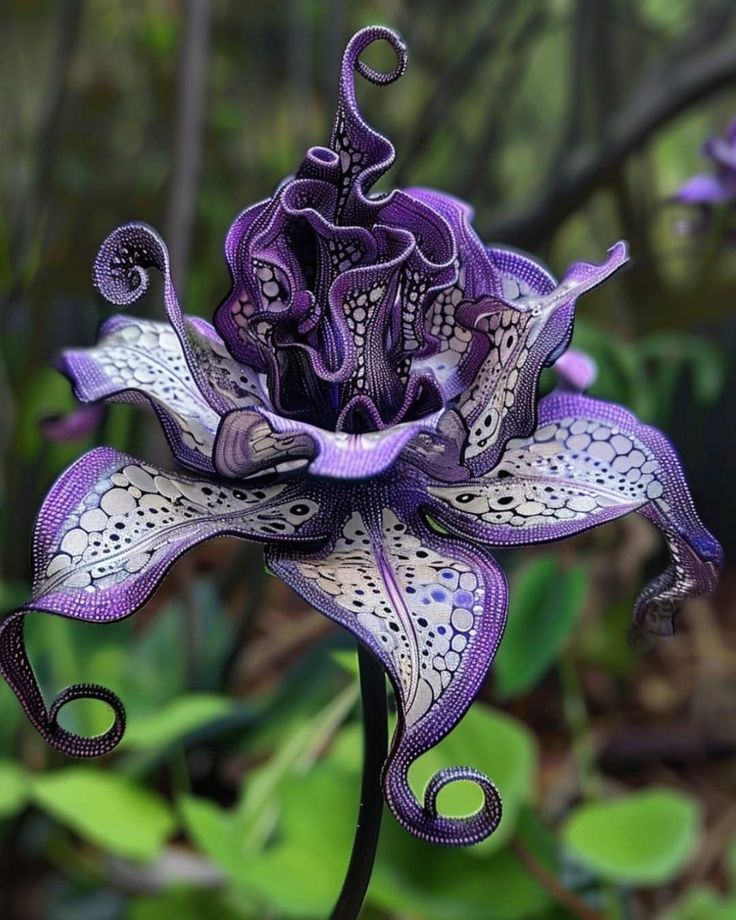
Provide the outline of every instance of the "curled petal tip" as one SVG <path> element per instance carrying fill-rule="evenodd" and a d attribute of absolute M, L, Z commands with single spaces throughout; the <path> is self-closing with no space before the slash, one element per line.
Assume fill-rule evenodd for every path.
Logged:
<path fill-rule="evenodd" d="M 77 684 L 68 687 L 57 696 L 49 710 L 49 741 L 53 747 L 70 756 L 81 758 L 99 757 L 114 750 L 123 738 L 126 724 L 126 714 L 122 703 L 115 693 L 101 685 L 91 684 Z M 58 716 L 62 708 L 72 702 L 81 699 L 102 701 L 110 707 L 114 716 L 112 725 L 102 734 L 90 737 L 77 735 L 64 729 L 59 725 Z"/>
<path fill-rule="evenodd" d="M 140 299 L 149 287 L 148 269 L 154 267 L 163 273 L 168 274 L 169 262 L 168 251 L 163 240 L 155 230 L 143 222 L 132 222 L 118 227 L 103 242 L 94 263 L 93 272 L 94 285 L 106 300 L 118 306 L 128 306 Z"/>
<path fill-rule="evenodd" d="M 502 800 L 494 783 L 483 773 L 471 767 L 457 766 L 440 770 L 432 776 L 425 790 L 423 808 L 418 801 L 408 783 L 406 772 L 399 764 L 394 764 L 389 759 L 384 779 L 384 785 L 387 802 L 398 823 L 412 834 L 429 843 L 451 847 L 461 847 L 475 845 L 490 836 L 499 826 L 502 816 Z M 467 781 L 475 783 L 483 794 L 483 802 L 479 810 L 469 816 L 459 817 L 447 817 L 439 814 L 437 806 L 438 795 L 443 788 L 456 781 Z"/>
<path fill-rule="evenodd" d="M 354 70 L 367 80 L 377 85 L 387 85 L 400 78 L 406 70 L 408 59 L 408 54 L 406 46 L 397 33 L 387 27 L 379 26 L 369 26 L 357 32 L 352 38 L 346 47 L 343 59 L 343 80 L 352 85 L 352 80 L 347 80 Z M 390 71 L 378 71 L 360 60 L 360 56 L 370 45 L 379 40 L 383 40 L 389 43 L 394 51 L 397 59 L 395 67 Z"/>
<path fill-rule="evenodd" d="M 6 617 L 0 625 L 0 672 L 18 697 L 29 718 L 46 742 L 63 754 L 80 758 L 98 757 L 110 752 L 118 745 L 124 734 L 126 721 L 125 710 L 119 698 L 107 688 L 94 684 L 78 684 L 68 687 L 58 695 L 48 711 L 39 689 L 24 647 L 24 622 L 26 616 L 34 607 L 18 609 Z M 111 708 L 114 717 L 112 725 L 101 735 L 86 737 L 71 732 L 59 725 L 58 716 L 62 708 L 69 703 L 82 699 L 95 699 L 104 702 Z"/>

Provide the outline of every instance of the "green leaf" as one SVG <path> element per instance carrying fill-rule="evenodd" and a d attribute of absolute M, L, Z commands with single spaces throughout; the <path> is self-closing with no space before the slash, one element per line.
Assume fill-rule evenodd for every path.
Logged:
<path fill-rule="evenodd" d="M 580 565 L 563 571 L 553 557 L 544 557 L 536 560 L 519 571 L 512 585 L 508 621 L 504 637 L 493 670 L 499 695 L 507 698 L 523 692 L 536 684 L 544 676 L 567 639 L 580 614 L 588 586 L 588 575 L 586 567 Z"/>
<path fill-rule="evenodd" d="M 270 759 L 266 763 L 249 774 L 244 793 L 237 810 L 240 823 L 249 845 L 254 847 L 268 837 L 278 813 L 278 803 L 282 785 L 301 781 L 299 774 L 311 765 L 318 751 L 333 737 L 358 698 L 357 684 L 352 683 L 309 718 L 302 717 L 288 727 Z"/>
<path fill-rule="evenodd" d="M 354 650 L 342 649 L 336 649 L 329 656 L 338 666 L 352 677 L 357 679 L 359 674 L 357 657 Z"/>
<path fill-rule="evenodd" d="M 562 840 L 580 861 L 606 879 L 643 886 L 663 884 L 675 878 L 691 858 L 697 842 L 700 819 L 697 804 L 681 793 L 664 787 L 629 794 L 616 800 L 582 805 L 571 814 L 562 830 Z"/>
<path fill-rule="evenodd" d="M 186 830 L 194 843 L 226 872 L 237 878 L 246 857 L 247 850 L 240 825 L 234 812 L 225 810 L 215 803 L 191 795 L 180 798 L 178 805 Z"/>
<path fill-rule="evenodd" d="M 175 699 L 158 710 L 147 715 L 142 715 L 130 720 L 121 747 L 142 750 L 159 750 L 212 722 L 222 718 L 230 713 L 233 707 L 232 701 L 225 697 L 213 694 L 190 694 Z"/>
<path fill-rule="evenodd" d="M 444 767 L 462 764 L 471 765 L 487 774 L 497 786 L 503 799 L 503 818 L 497 831 L 487 840 L 472 849 L 474 855 L 495 851 L 505 844 L 513 833 L 521 806 L 529 800 L 533 790 L 536 765 L 536 751 L 534 737 L 523 724 L 512 717 L 476 702 L 455 729 L 435 747 L 423 754 L 411 767 L 409 776 L 412 787 L 422 802 L 424 788 L 433 774 Z M 438 805 L 441 813 L 453 816 L 467 815 L 477 810 L 481 803 L 481 794 L 474 784 L 457 782 L 449 785 L 439 794 Z"/>
<path fill-rule="evenodd" d="M 478 853 L 476 848 L 465 850 L 436 847 L 418 840 L 402 829 L 387 814 L 382 830 L 376 866 L 368 897 L 370 904 L 384 909 L 392 916 L 398 915 L 416 917 L 422 920 L 483 920 L 543 920 L 550 902 L 548 894 L 527 872 L 515 855 L 506 848 L 495 853 Z"/>
<path fill-rule="evenodd" d="M 723 896 L 708 886 L 697 886 L 688 891 L 679 901 L 662 916 L 660 920 L 732 920 L 736 915 L 736 898 Z"/>
<path fill-rule="evenodd" d="M 164 920 L 169 917 L 178 920 L 200 920 L 204 917 L 212 917 L 218 920 L 254 920 L 258 915 L 246 903 L 240 905 L 232 892 L 220 892 L 207 889 L 184 887 L 177 886 L 154 896 L 139 898 L 133 901 L 126 915 L 127 920 Z"/>
<path fill-rule="evenodd" d="M 282 810 L 277 844 L 261 854 L 257 854 L 242 863 L 238 876 L 239 883 L 285 917 L 306 918 L 322 918 L 327 916 L 337 894 L 349 859 L 358 804 L 359 780 L 357 776 L 338 769 L 328 762 L 322 762 L 302 777 L 295 777 L 281 789 Z"/>
<path fill-rule="evenodd" d="M 0 819 L 10 817 L 22 809 L 28 800 L 29 786 L 27 774 L 17 765 L 10 760 L 0 760 Z"/>
<path fill-rule="evenodd" d="M 133 859 L 150 860 L 156 857 L 175 827 L 175 821 L 171 811 L 161 798 L 120 775 L 89 767 L 71 767 L 34 778 L 31 787 L 32 800 L 42 809 L 85 839 L 113 853 Z"/>

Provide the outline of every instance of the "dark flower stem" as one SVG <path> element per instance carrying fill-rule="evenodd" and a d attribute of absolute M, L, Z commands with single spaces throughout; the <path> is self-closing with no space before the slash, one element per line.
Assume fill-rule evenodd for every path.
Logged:
<path fill-rule="evenodd" d="M 368 650 L 358 644 L 358 658 L 363 715 L 364 739 L 362 786 L 352 853 L 341 892 L 329 920 L 354 920 L 358 917 L 369 885 L 376 853 L 384 804 L 381 785 L 381 771 L 387 755 L 388 719 L 384 669 Z"/>

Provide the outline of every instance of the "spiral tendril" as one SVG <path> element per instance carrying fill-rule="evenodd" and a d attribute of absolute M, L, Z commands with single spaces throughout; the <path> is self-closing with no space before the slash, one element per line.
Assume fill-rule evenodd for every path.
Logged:
<path fill-rule="evenodd" d="M 47 710 L 37 679 L 27 655 L 24 639 L 24 621 L 30 610 L 22 609 L 10 613 L 0 625 L 0 672 L 14 692 L 31 721 L 47 743 L 62 753 L 79 758 L 98 757 L 110 752 L 117 746 L 124 734 L 126 721 L 125 711 L 121 701 L 112 691 L 100 685 L 83 683 L 70 686 L 61 692 Z M 64 729 L 59 723 L 58 718 L 63 706 L 80 699 L 94 699 L 106 703 L 113 712 L 113 723 L 105 732 L 97 736 L 85 737 Z"/>
<path fill-rule="evenodd" d="M 474 845 L 491 835 L 499 825 L 502 815 L 502 801 L 495 784 L 483 773 L 471 767 L 459 766 L 442 769 L 433 775 L 426 787 L 422 806 L 408 783 L 408 768 L 419 753 L 412 756 L 399 743 L 386 762 L 383 781 L 386 801 L 396 820 L 409 832 L 430 843 L 453 847 L 460 847 Z M 449 817 L 439 814 L 437 804 L 439 792 L 445 787 L 456 781 L 470 781 L 477 785 L 483 794 L 483 802 L 479 810 L 466 817 Z"/>
<path fill-rule="evenodd" d="M 169 273 L 169 260 L 166 246 L 159 234 L 144 222 L 127 223 L 113 231 L 102 243 L 94 263 L 93 278 L 95 286 L 108 301 L 118 306 L 129 306 L 141 298 L 148 289 L 150 282 L 148 268 L 155 267 L 168 279 Z"/>
<path fill-rule="evenodd" d="M 370 82 L 376 85 L 388 85 L 402 76 L 406 70 L 408 59 L 408 52 L 406 46 L 397 34 L 388 28 L 379 26 L 365 28 L 356 33 L 347 46 L 345 52 L 345 63 Z M 396 56 L 398 62 L 392 71 L 379 71 L 362 61 L 360 57 L 371 44 L 381 40 L 385 41 L 390 45 Z"/>

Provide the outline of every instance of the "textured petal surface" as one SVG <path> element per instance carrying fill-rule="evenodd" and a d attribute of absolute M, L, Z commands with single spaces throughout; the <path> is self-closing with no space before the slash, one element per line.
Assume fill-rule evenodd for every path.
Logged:
<path fill-rule="evenodd" d="M 552 363 L 570 343 L 576 298 L 603 282 L 627 260 L 626 246 L 619 242 L 609 252 L 609 257 L 603 264 L 575 263 L 557 287 L 548 293 L 522 296 L 511 304 L 501 301 L 483 301 L 466 305 L 459 317 L 475 335 L 464 360 L 465 368 L 473 372 L 472 380 L 457 402 L 458 410 L 469 429 L 463 459 L 474 475 L 481 475 L 494 465 L 506 439 L 528 434 L 533 428 L 534 412 L 539 376 L 543 367 Z"/>
<path fill-rule="evenodd" d="M 474 300 L 482 296 L 504 297 L 504 281 L 496 266 L 470 224 L 474 212 L 465 202 L 432 189 L 411 187 L 406 193 L 441 214 L 450 227 L 455 238 L 457 278 L 436 296 L 427 317 L 428 333 L 434 344 L 433 353 L 415 363 L 418 369 L 431 371 L 440 384 L 447 400 L 453 398 L 464 388 L 457 370 L 470 345 L 472 333 L 458 321 L 457 312 L 461 303 Z"/>
<path fill-rule="evenodd" d="M 540 402 L 538 427 L 530 437 L 509 441 L 495 468 L 481 478 L 451 486 L 440 484 L 430 485 L 428 491 L 435 502 L 430 513 L 451 530 L 492 545 L 520 545 L 563 538 L 637 509 L 664 531 L 672 558 L 666 573 L 646 589 L 636 603 L 635 622 L 655 633 L 671 633 L 673 616 L 682 599 L 713 591 L 721 562 L 720 546 L 698 520 L 676 452 L 659 431 L 643 424 L 621 407 L 574 394 L 560 392 L 551 395 Z"/>
<path fill-rule="evenodd" d="M 117 316 L 103 324 L 98 345 L 89 349 L 67 351 L 60 358 L 60 368 L 72 381 L 76 397 L 83 402 L 95 402 L 102 399 L 113 402 L 151 403 L 158 414 L 174 454 L 185 465 L 204 471 L 212 471 L 212 446 L 220 417 L 205 398 L 192 377 L 179 340 L 169 323 Z"/>
<path fill-rule="evenodd" d="M 164 286 L 164 305 L 169 322 L 178 339 L 186 362 L 199 390 L 212 407 L 219 410 L 226 408 L 217 392 L 210 390 L 206 376 L 194 357 L 189 339 L 186 321 L 181 308 L 171 274 L 168 249 L 160 235 L 150 226 L 142 222 L 131 222 L 116 229 L 105 239 L 96 257 L 93 272 L 95 286 L 109 302 L 118 306 L 128 307 L 142 297 L 149 288 L 149 268 L 156 268 L 162 275 Z"/>
<path fill-rule="evenodd" d="M 220 417 L 195 381 L 180 340 L 169 323 L 115 315 L 102 326 L 99 343 L 91 349 L 66 351 L 60 358 L 60 368 L 72 380 L 76 396 L 83 402 L 95 402 L 103 399 L 112 402 L 150 402 L 156 409 L 175 455 L 185 465 L 207 472 L 212 472 L 212 448 Z M 251 369 L 234 361 L 212 327 L 203 320 L 191 319 L 184 326 L 191 354 L 202 374 L 206 374 L 208 391 L 217 393 L 220 402 L 228 410 L 239 406 L 268 405 L 262 379 Z"/>
<path fill-rule="evenodd" d="M 389 806 L 399 822 L 416 835 L 438 844 L 468 845 L 492 833 L 500 818 L 500 803 L 495 788 L 487 778 L 473 770 L 453 768 L 437 775 L 428 788 L 423 808 L 408 787 L 407 772 L 412 761 L 446 735 L 466 711 L 482 683 L 502 635 L 506 613 L 506 580 L 486 550 L 434 533 L 415 512 L 423 497 L 410 482 L 377 480 L 367 485 L 344 489 L 332 544 L 318 554 L 278 547 L 269 550 L 268 563 L 272 570 L 320 610 L 347 628 L 380 659 L 394 684 L 400 713 L 399 725 L 384 772 L 384 788 Z M 485 806 L 469 818 L 445 818 L 437 814 L 436 797 L 441 786 L 456 779 L 472 779 L 483 788 Z"/>
<path fill-rule="evenodd" d="M 70 688 L 48 713 L 23 647 L 23 624 L 26 613 L 40 611 L 88 621 L 109 622 L 131 614 L 147 600 L 177 557 L 204 539 L 226 534 L 263 542 L 312 541 L 325 536 L 321 499 L 296 483 L 278 483 L 250 489 L 241 489 L 156 469 L 133 458 L 103 447 L 85 455 L 66 471 L 50 491 L 38 517 L 33 544 L 34 591 L 28 604 L 4 620 L 0 629 L 0 671 L 16 693 L 37 728 L 52 745 L 77 756 L 93 756 L 115 747 L 122 731 L 122 708 L 116 698 L 102 688 Z M 108 701 L 118 715 L 111 730 L 97 739 L 79 739 L 62 730 L 55 719 L 59 709 L 68 699 L 91 695 Z"/>
<path fill-rule="evenodd" d="M 245 478 L 270 469 L 277 469 L 279 464 L 307 465 L 311 476 L 347 480 L 374 477 L 384 472 L 394 464 L 407 444 L 423 432 L 434 432 L 440 418 L 440 412 L 413 422 L 401 423 L 391 428 L 359 434 L 327 431 L 305 423 L 283 418 L 269 412 L 244 410 L 233 412 L 224 417 L 217 435 L 214 452 L 215 467 L 221 475 L 231 478 Z"/>

